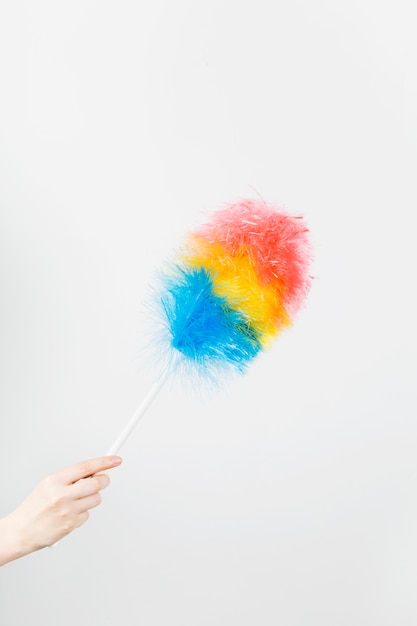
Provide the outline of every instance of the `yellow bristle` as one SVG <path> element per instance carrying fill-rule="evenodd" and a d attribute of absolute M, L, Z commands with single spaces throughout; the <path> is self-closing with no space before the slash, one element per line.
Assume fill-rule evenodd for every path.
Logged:
<path fill-rule="evenodd" d="M 273 286 L 260 284 L 253 258 L 244 247 L 232 256 L 219 243 L 211 243 L 201 238 L 193 237 L 190 254 L 185 255 L 185 262 L 194 267 L 202 267 L 213 277 L 213 292 L 218 296 L 224 298 L 233 309 L 242 313 L 250 326 L 256 333 L 265 348 L 283 327 L 290 325 L 291 321 L 282 303 L 282 295 L 278 281 Z"/>

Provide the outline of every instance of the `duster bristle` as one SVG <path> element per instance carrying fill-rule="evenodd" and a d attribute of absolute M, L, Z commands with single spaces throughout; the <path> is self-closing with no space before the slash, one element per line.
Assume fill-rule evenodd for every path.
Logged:
<path fill-rule="evenodd" d="M 212 276 L 203 268 L 184 268 L 176 266 L 174 275 L 167 278 L 166 291 L 161 297 L 161 302 L 170 330 L 172 347 L 182 353 L 186 358 L 201 364 L 208 360 L 223 361 L 234 365 L 239 369 L 259 352 L 261 346 L 259 340 L 249 324 L 244 314 L 235 309 L 231 308 L 227 300 L 214 292 Z"/>
<path fill-rule="evenodd" d="M 249 363 L 282 329 L 290 325 L 309 290 L 311 282 L 309 271 L 311 252 L 307 229 L 302 219 L 281 212 L 261 201 L 245 200 L 233 204 L 215 213 L 207 224 L 189 235 L 181 255 L 169 270 L 162 273 L 162 287 L 157 297 L 167 335 L 169 349 L 180 354 L 201 373 L 207 372 L 212 378 L 216 371 L 223 371 L 224 367 L 240 372 L 244 371 Z"/>

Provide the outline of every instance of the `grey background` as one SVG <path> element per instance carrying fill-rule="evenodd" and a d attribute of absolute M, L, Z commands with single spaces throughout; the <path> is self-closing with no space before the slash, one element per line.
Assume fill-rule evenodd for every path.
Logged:
<path fill-rule="evenodd" d="M 412 2 L 238 1 L 136 3 L 131 1 L 6 2 L 0 7 L 0 317 L 0 516 L 11 511 L 46 473 L 106 451 L 148 389 L 156 372 L 142 357 L 146 323 L 141 309 L 154 271 L 188 231 L 226 201 L 259 195 L 308 220 L 315 252 L 313 289 L 293 328 L 257 361 L 245 377 L 230 382 L 222 392 L 200 397 L 187 393 L 179 386 L 165 388 L 122 451 L 124 462 L 86 525 L 58 544 L 0 569 L 0 622 L 2 626 L 96 624 L 304 626 L 416 625 L 417 497 L 415 230 L 416 104 L 414 15 Z"/>

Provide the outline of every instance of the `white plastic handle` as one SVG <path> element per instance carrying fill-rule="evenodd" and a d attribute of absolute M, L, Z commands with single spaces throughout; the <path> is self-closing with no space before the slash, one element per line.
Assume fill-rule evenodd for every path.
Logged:
<path fill-rule="evenodd" d="M 165 376 L 161 375 L 153 384 L 149 391 L 128 422 L 120 434 L 109 449 L 107 453 L 110 456 L 116 454 L 127 440 L 140 420 L 155 398 L 165 382 Z"/>

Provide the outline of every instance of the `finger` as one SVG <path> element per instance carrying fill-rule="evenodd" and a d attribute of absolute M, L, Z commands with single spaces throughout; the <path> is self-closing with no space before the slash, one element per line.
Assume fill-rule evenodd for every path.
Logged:
<path fill-rule="evenodd" d="M 84 461 L 65 468 L 57 472 L 56 475 L 63 483 L 69 485 L 77 481 L 105 470 L 118 466 L 123 460 L 117 456 L 105 456 Z"/>
<path fill-rule="evenodd" d="M 76 509 L 79 513 L 83 513 L 87 511 L 100 505 L 102 501 L 102 498 L 99 492 L 94 494 L 76 501 Z"/>
<path fill-rule="evenodd" d="M 96 474 L 96 475 L 89 477 L 84 480 L 77 481 L 77 482 L 67 487 L 67 495 L 75 500 L 86 497 L 98 492 L 107 487 L 110 482 L 110 478 L 105 474 Z"/>

